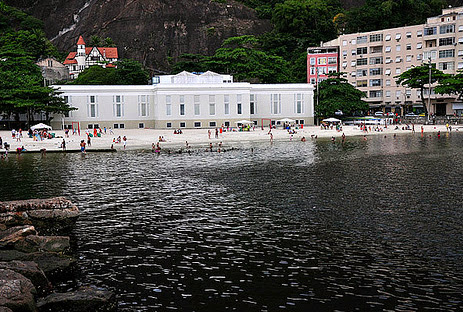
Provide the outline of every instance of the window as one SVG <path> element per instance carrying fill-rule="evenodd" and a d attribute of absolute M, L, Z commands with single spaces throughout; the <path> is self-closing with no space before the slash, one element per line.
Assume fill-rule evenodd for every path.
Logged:
<path fill-rule="evenodd" d="M 347 40 L 343 40 L 342 43 L 343 46 L 346 46 L 347 44 Z"/>
<path fill-rule="evenodd" d="M 185 115 L 185 97 L 184 95 L 180 95 L 180 114 L 181 116 Z"/>
<path fill-rule="evenodd" d="M 328 64 L 337 64 L 337 58 L 335 57 L 328 57 Z"/>
<path fill-rule="evenodd" d="M 230 115 L 230 96 L 228 95 L 224 95 L 224 114 L 228 115 L 229 113 Z"/>
<path fill-rule="evenodd" d="M 368 41 L 366 34 L 365 36 L 361 36 L 357 37 L 357 44 L 367 43 L 367 39 Z"/>
<path fill-rule="evenodd" d="M 453 45 L 455 42 L 455 37 L 449 37 L 445 38 L 439 38 L 439 46 Z"/>
<path fill-rule="evenodd" d="M 257 95 L 253 94 L 250 94 L 250 114 L 256 114 L 257 112 L 257 99 L 256 101 Z"/>
<path fill-rule="evenodd" d="M 412 60 L 412 55 L 408 55 L 407 54 L 406 59 L 407 62 L 411 62 Z"/>
<path fill-rule="evenodd" d="M 443 71 L 444 70 L 453 70 L 454 68 L 454 62 L 439 62 L 439 70 Z"/>
<path fill-rule="evenodd" d="M 376 47 L 371 47 L 370 49 L 370 53 L 381 53 L 382 51 L 382 46 L 374 46 Z"/>
<path fill-rule="evenodd" d="M 370 35 L 370 42 L 375 42 L 382 41 L 383 37 L 383 35 L 381 34 L 374 34 Z"/>
<path fill-rule="evenodd" d="M 166 124 L 166 128 L 171 128 L 172 127 L 172 123 L 171 122 L 167 122 Z"/>
<path fill-rule="evenodd" d="M 295 105 L 295 113 L 299 114 L 303 113 L 303 94 L 299 93 L 298 93 L 294 95 Z"/>
<path fill-rule="evenodd" d="M 400 90 L 396 90 L 396 98 L 399 99 L 401 95 L 401 91 Z"/>
<path fill-rule="evenodd" d="M 209 115 L 215 115 L 215 95 L 209 95 Z"/>
<path fill-rule="evenodd" d="M 310 65 L 316 65 L 316 58 L 312 57 L 310 59 Z"/>
<path fill-rule="evenodd" d="M 119 129 L 124 129 L 125 127 L 125 125 L 123 124 L 119 124 Z M 116 125 L 115 123 L 114 125 Z"/>
<path fill-rule="evenodd" d="M 352 56 L 355 56 L 356 54 L 356 49 L 352 49 L 351 52 Z"/>
<path fill-rule="evenodd" d="M 120 117 L 124 116 L 124 96 L 116 95 L 117 96 L 113 96 L 113 115 L 116 117 Z"/>
<path fill-rule="evenodd" d="M 352 39 L 351 42 L 352 45 L 355 45 L 356 43 L 356 39 Z"/>
<path fill-rule="evenodd" d="M 374 58 L 370 58 L 370 65 L 382 64 L 383 62 L 383 58 L 381 57 L 372 57 Z"/>
<path fill-rule="evenodd" d="M 440 26 L 440 34 L 453 33 L 455 32 L 455 25 L 453 24 L 449 24 L 451 25 L 446 25 Z"/>
<path fill-rule="evenodd" d="M 194 127 L 197 128 L 201 127 L 201 122 L 194 122 Z"/>
<path fill-rule="evenodd" d="M 407 32 L 406 34 L 406 38 L 411 38 L 412 35 L 411 32 Z"/>
<path fill-rule="evenodd" d="M 149 100 L 149 96 L 147 95 L 139 95 L 138 98 L 138 115 L 142 117 L 150 116 L 149 115 L 149 106 L 148 102 Z"/>
<path fill-rule="evenodd" d="M 386 97 L 390 97 L 391 95 L 391 91 L 386 91 Z"/>
<path fill-rule="evenodd" d="M 186 127 L 186 123 L 184 122 L 180 122 L 179 125 L 181 128 L 185 128 Z"/>
<path fill-rule="evenodd" d="M 418 30 L 417 33 L 417 37 L 422 37 L 423 33 L 421 30 Z"/>
<path fill-rule="evenodd" d="M 370 76 L 381 75 L 382 75 L 382 68 L 370 68 Z"/>
<path fill-rule="evenodd" d="M 357 48 L 357 55 L 367 54 L 367 47 L 360 47 L 362 48 Z"/>
<path fill-rule="evenodd" d="M 87 127 L 89 129 L 93 129 L 93 124 L 88 124 Z"/>
<path fill-rule="evenodd" d="M 326 65 L 327 60 L 326 57 L 322 57 L 318 58 L 318 65 Z"/>
<path fill-rule="evenodd" d="M 358 80 L 357 83 L 357 87 L 367 87 L 367 80 Z"/>
<path fill-rule="evenodd" d="M 406 50 L 411 50 L 412 47 L 411 44 L 407 44 L 406 46 Z"/>
<path fill-rule="evenodd" d="M 436 59 L 437 53 L 437 51 L 433 50 L 435 51 L 424 51 L 423 55 L 423 59 L 428 60 L 430 57 L 432 60 Z"/>
<path fill-rule="evenodd" d="M 209 127 L 216 127 L 216 122 L 214 121 L 210 121 L 209 123 Z"/>
<path fill-rule="evenodd" d="M 199 95 L 195 95 L 194 98 L 194 115 L 198 116 L 199 114 L 200 116 L 200 97 Z"/>
<path fill-rule="evenodd" d="M 434 35 L 437 34 L 437 27 L 428 27 L 424 28 L 424 36 Z"/>
<path fill-rule="evenodd" d="M 360 77 L 367 76 L 368 74 L 368 73 L 367 69 L 361 69 L 357 70 L 357 76 Z"/>
<path fill-rule="evenodd" d="M 463 25 L 461 25 L 458 27 L 458 31 L 461 32 L 463 31 Z"/>
<path fill-rule="evenodd" d="M 385 62 L 387 64 L 391 63 L 392 61 L 392 59 L 390 57 L 386 57 Z"/>
<path fill-rule="evenodd" d="M 281 114 L 281 94 L 271 94 L 271 113 L 274 114 Z"/>
<path fill-rule="evenodd" d="M 139 123 L 138 126 L 138 128 L 143 129 L 144 127 L 144 123 Z"/>
<path fill-rule="evenodd" d="M 359 58 L 361 59 L 357 59 L 357 66 L 367 65 L 368 60 L 366 59 L 368 58 Z"/>
<path fill-rule="evenodd" d="M 342 67 L 345 68 L 347 67 L 347 63 L 345 60 L 342 64 Z"/>
<path fill-rule="evenodd" d="M 417 60 L 422 60 L 422 54 L 417 54 Z"/>
<path fill-rule="evenodd" d="M 422 47 L 422 43 L 417 43 L 417 49 L 421 49 Z"/>
<path fill-rule="evenodd" d="M 382 91 L 380 90 L 374 90 L 369 92 L 369 97 L 371 98 L 375 98 L 382 97 Z"/>
<path fill-rule="evenodd" d="M 462 69 L 463 67 L 463 62 L 459 62 L 458 65 L 458 69 Z"/>
<path fill-rule="evenodd" d="M 337 72 L 337 67 L 335 66 L 329 66 L 328 69 L 328 73 L 333 73 Z"/>
<path fill-rule="evenodd" d="M 385 41 L 390 41 L 391 39 L 391 35 L 389 34 L 385 36 Z"/>
<path fill-rule="evenodd" d="M 391 80 L 390 79 L 386 79 L 385 85 L 388 86 L 392 85 L 391 84 Z"/>
<path fill-rule="evenodd" d="M 395 37 L 396 40 L 400 40 L 401 38 L 401 34 L 399 33 L 397 33 Z"/>
<path fill-rule="evenodd" d="M 402 60 L 400 56 L 399 56 L 397 57 L 396 57 L 395 61 L 396 63 L 400 63 Z"/>
<path fill-rule="evenodd" d="M 352 61 L 351 62 L 351 67 L 355 67 L 356 65 L 356 61 L 354 60 Z"/>
<path fill-rule="evenodd" d="M 87 99 L 88 103 L 87 104 L 87 113 L 88 117 L 98 117 L 98 96 L 88 96 Z"/>
<path fill-rule="evenodd" d="M 463 43 L 463 37 L 461 37 L 458 39 L 458 43 L 461 43 L 459 44 Z"/>
<path fill-rule="evenodd" d="M 237 96 L 237 114 L 242 114 L 242 96 L 243 95 L 239 94 Z"/>
<path fill-rule="evenodd" d="M 113 128 L 116 129 L 120 128 L 119 127 L 119 124 L 113 124 Z"/>
<path fill-rule="evenodd" d="M 396 51 L 399 52 L 401 51 L 401 45 L 396 45 Z"/>
<path fill-rule="evenodd" d="M 342 54 L 345 58 L 347 55 L 347 50 L 343 50 L 342 53 Z"/>
<path fill-rule="evenodd" d="M 443 58 L 454 57 L 455 55 L 455 50 L 453 49 L 449 50 L 443 50 L 439 51 L 439 58 Z"/>
<path fill-rule="evenodd" d="M 351 76 L 354 77 L 356 77 L 356 71 L 352 71 L 354 72 L 351 72 Z"/>
<path fill-rule="evenodd" d="M 401 68 L 396 68 L 395 72 L 396 74 L 400 74 L 401 72 Z"/>
<path fill-rule="evenodd" d="M 369 86 L 372 87 L 377 86 L 381 86 L 382 84 L 382 79 L 371 79 L 370 82 Z"/>
<path fill-rule="evenodd" d="M 386 75 L 390 75 L 391 73 L 391 69 L 386 69 L 385 72 Z"/>
<path fill-rule="evenodd" d="M 385 48 L 385 52 L 391 52 L 391 46 L 386 46 Z"/>
<path fill-rule="evenodd" d="M 172 108 L 171 97 L 172 96 L 168 95 L 166 97 L 166 115 L 168 116 L 172 115 Z"/>

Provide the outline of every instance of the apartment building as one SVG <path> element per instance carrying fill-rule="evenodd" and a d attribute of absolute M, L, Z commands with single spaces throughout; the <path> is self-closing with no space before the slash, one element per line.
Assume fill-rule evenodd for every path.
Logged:
<path fill-rule="evenodd" d="M 463 7 L 444 9 L 441 16 L 428 18 L 426 24 L 417 25 L 362 33 L 346 34 L 324 44 L 323 47 L 339 47 L 338 71 L 346 73 L 345 77 L 348 81 L 366 94 L 365 100 L 369 103 L 371 111 L 393 112 L 402 115 L 410 111 L 423 111 L 419 90 L 406 88 L 396 84 L 396 77 L 413 66 L 418 66 L 430 62 L 439 69 L 446 73 L 455 74 L 457 70 L 463 69 Z M 449 115 L 463 112 L 463 105 L 456 102 L 456 97 L 448 95 L 436 95 L 431 85 L 431 96 L 426 88 L 424 96 L 431 101 L 430 112 L 439 115 Z M 313 59 L 323 58 L 325 53 L 318 53 L 316 48 L 308 48 L 308 60 Z M 308 77 L 311 70 L 308 66 Z"/>

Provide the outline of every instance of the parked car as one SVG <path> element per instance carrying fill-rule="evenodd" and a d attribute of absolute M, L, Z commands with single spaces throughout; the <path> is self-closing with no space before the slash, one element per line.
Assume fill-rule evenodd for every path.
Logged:
<path fill-rule="evenodd" d="M 405 117 L 418 117 L 418 115 L 412 112 L 405 114 Z"/>
<path fill-rule="evenodd" d="M 387 115 L 389 117 L 395 117 L 395 114 L 392 112 L 388 112 Z"/>
<path fill-rule="evenodd" d="M 373 114 L 376 116 L 380 116 L 380 117 L 384 116 L 384 113 L 382 111 L 378 111 Z"/>

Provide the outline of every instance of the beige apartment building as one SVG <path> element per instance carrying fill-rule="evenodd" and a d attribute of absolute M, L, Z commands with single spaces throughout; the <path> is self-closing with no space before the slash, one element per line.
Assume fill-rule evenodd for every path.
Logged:
<path fill-rule="evenodd" d="M 439 69 L 446 73 L 455 74 L 457 70 L 463 69 L 463 7 L 444 9 L 441 16 L 428 18 L 426 24 L 368 32 L 342 35 L 336 39 L 323 44 L 323 47 L 339 47 L 338 71 L 347 73 L 346 77 L 350 83 L 366 93 L 365 100 L 369 103 L 371 111 L 395 112 L 401 115 L 412 111 L 421 112 L 422 108 L 419 90 L 407 88 L 396 84 L 396 77 L 413 66 L 417 66 L 431 62 Z M 444 115 L 463 114 L 463 103 L 456 103 L 456 96 L 436 95 L 432 86 L 430 98 L 427 88 L 425 92 L 426 103 L 430 100 L 429 110 L 431 114 Z M 308 58 L 317 56 L 309 53 Z"/>

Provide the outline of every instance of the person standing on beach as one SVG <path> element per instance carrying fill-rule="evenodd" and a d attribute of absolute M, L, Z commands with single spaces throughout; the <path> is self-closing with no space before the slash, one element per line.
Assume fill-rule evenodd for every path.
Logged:
<path fill-rule="evenodd" d="M 81 140 L 80 146 L 81 150 L 82 153 L 86 153 L 85 148 L 86 150 L 86 144 L 84 140 Z"/>
<path fill-rule="evenodd" d="M 87 144 L 90 148 L 91 144 L 91 140 L 89 132 L 87 135 Z"/>
<path fill-rule="evenodd" d="M 208 133 L 208 139 L 212 138 L 211 137 L 211 131 L 209 128 Z"/>
<path fill-rule="evenodd" d="M 61 145 L 61 146 L 64 152 L 65 150 L 66 152 L 66 143 L 64 137 Z"/>
<path fill-rule="evenodd" d="M 218 132 L 218 128 L 215 128 L 215 137 L 217 140 L 219 135 Z"/>
<path fill-rule="evenodd" d="M 123 140 L 124 151 L 126 149 L 127 139 L 126 135 L 125 137 L 124 135 L 122 140 Z"/>

